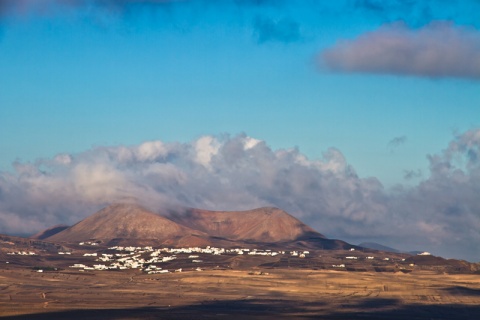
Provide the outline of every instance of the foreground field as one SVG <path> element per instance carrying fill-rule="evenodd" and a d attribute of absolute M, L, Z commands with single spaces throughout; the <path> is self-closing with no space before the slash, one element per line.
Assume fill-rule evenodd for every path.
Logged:
<path fill-rule="evenodd" d="M 422 272 L 404 273 L 376 273 L 273 269 L 253 272 L 245 271 L 218 270 L 176 273 L 160 275 L 148 275 L 135 272 L 50 272 L 38 273 L 31 270 L 0 270 L 0 318 L 5 319 L 159 319 L 258 318 L 262 319 L 277 318 L 384 319 L 478 319 L 480 315 L 480 275 L 447 275 Z"/>

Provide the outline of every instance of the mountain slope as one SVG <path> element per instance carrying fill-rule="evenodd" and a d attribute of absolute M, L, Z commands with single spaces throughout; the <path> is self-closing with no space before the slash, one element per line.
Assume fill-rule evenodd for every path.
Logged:
<path fill-rule="evenodd" d="M 306 236 L 307 235 L 317 238 L 325 238 L 325 237 L 289 214 L 284 211 L 277 208 L 266 207 L 245 211 L 212 211 L 197 209 L 188 209 L 185 213 L 177 215 L 173 215 L 168 218 L 187 227 L 205 232 L 211 236 L 234 240 L 245 240 L 263 242 L 275 242 L 292 241 Z"/>
<path fill-rule="evenodd" d="M 68 228 L 70 226 L 61 224 L 62 225 L 56 225 L 40 232 L 36 234 L 29 237 L 29 238 L 41 240 L 45 239 L 54 235 Z"/>
<path fill-rule="evenodd" d="M 51 236 L 45 239 L 49 241 L 69 241 L 67 242 L 82 241 L 93 239 L 108 241 L 114 239 L 152 239 L 163 240 L 179 238 L 192 235 L 206 236 L 203 233 L 178 224 L 166 218 L 156 214 L 138 205 L 128 204 L 114 204 L 103 209 L 83 220 L 73 226 Z"/>

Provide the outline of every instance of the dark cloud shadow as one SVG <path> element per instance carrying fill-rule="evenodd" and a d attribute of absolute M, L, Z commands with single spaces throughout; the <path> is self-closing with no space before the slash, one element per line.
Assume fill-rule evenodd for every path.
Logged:
<path fill-rule="evenodd" d="M 480 290 L 478 289 L 470 288 L 461 286 L 458 286 L 454 287 L 450 287 L 443 290 L 447 292 L 450 294 L 454 295 L 467 296 L 476 297 L 480 296 Z"/>
<path fill-rule="evenodd" d="M 347 301 L 337 308 L 329 306 L 327 301 L 309 302 L 294 300 L 272 299 L 257 299 L 235 300 L 207 301 L 198 304 L 176 307 L 146 307 L 136 308 L 71 310 L 65 311 L 39 313 L 19 316 L 0 317 L 2 319 L 29 319 L 33 320 L 54 319 L 124 319 L 216 319 L 220 318 L 237 319 L 284 319 L 288 318 L 321 319 L 402 319 L 476 319 L 480 314 L 480 306 L 474 305 L 452 304 L 414 304 L 402 305 L 399 300 L 372 298 L 358 301 L 354 299 Z"/>

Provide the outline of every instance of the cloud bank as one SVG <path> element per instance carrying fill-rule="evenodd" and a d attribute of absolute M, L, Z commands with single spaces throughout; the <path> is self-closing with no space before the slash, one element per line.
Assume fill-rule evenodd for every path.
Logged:
<path fill-rule="evenodd" d="M 72 224 L 86 217 L 105 205 L 133 197 L 153 209 L 187 206 L 217 210 L 239 210 L 265 206 L 277 206 L 289 212 L 328 236 L 356 242 L 365 240 L 381 242 L 405 249 L 422 249 L 449 256 L 479 260 L 480 253 L 477 244 L 480 238 L 480 128 L 456 136 L 444 151 L 427 157 L 430 164 L 430 176 L 414 187 L 399 186 L 387 191 L 376 178 L 360 178 L 339 150 L 333 148 L 326 151 L 321 159 L 310 160 L 296 148 L 272 150 L 265 142 L 243 135 L 233 136 L 205 136 L 188 143 L 152 141 L 133 146 L 98 147 L 78 154 L 61 154 L 51 159 L 42 159 L 32 163 L 15 163 L 15 173 L 0 172 L 0 233 L 32 233 L 58 223 Z"/>
<path fill-rule="evenodd" d="M 432 23 L 418 30 L 410 29 L 403 24 L 398 23 L 381 27 L 380 29 L 362 35 L 355 39 L 340 41 L 332 47 L 323 51 L 320 56 L 320 63 L 325 67 L 335 72 L 356 73 L 387 74 L 436 78 L 464 78 L 476 80 L 480 80 L 480 32 L 466 27 L 461 27 L 446 23 Z"/>

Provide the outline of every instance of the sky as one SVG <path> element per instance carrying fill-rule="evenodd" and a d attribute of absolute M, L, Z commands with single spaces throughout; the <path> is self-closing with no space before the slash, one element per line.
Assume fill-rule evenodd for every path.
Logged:
<path fill-rule="evenodd" d="M 156 211 L 163 207 L 186 206 L 217 210 L 241 210 L 264 206 L 280 207 L 327 236 L 357 244 L 364 241 L 376 242 L 403 250 L 425 250 L 447 257 L 480 261 L 480 161 L 480 25 L 478 0 L 346 0 L 342 1 L 236 0 L 213 1 L 199 0 L 0 0 L 0 233 L 28 235 L 58 223 L 73 224 L 110 203 L 133 197 Z"/>

